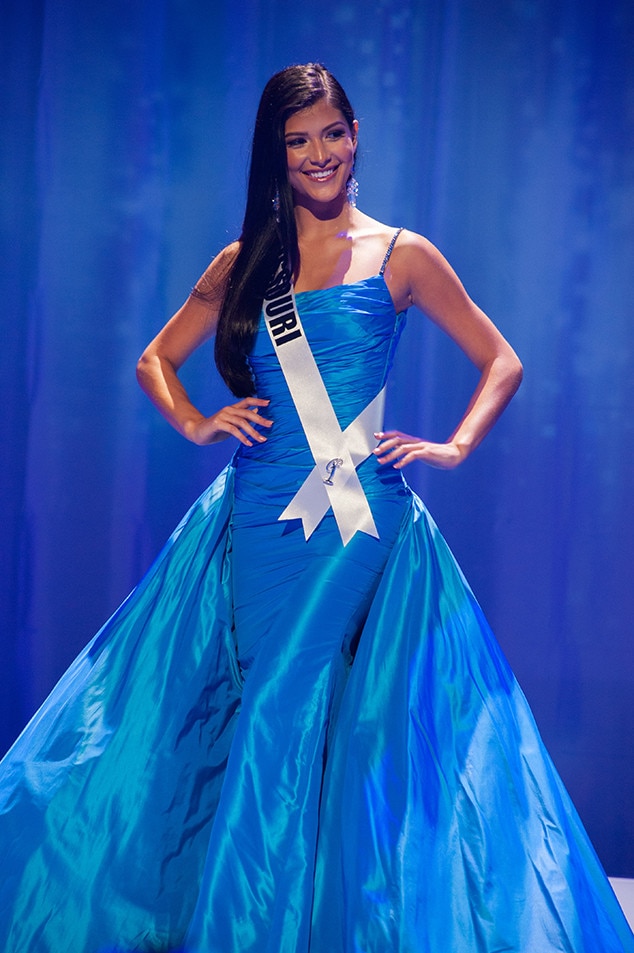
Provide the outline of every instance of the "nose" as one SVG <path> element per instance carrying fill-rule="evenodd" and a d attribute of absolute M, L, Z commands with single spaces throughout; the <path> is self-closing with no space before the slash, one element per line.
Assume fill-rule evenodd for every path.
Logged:
<path fill-rule="evenodd" d="M 313 164 L 319 166 L 325 166 L 329 160 L 329 156 L 326 148 L 324 144 L 321 140 L 318 140 L 312 144 L 309 160 Z"/>

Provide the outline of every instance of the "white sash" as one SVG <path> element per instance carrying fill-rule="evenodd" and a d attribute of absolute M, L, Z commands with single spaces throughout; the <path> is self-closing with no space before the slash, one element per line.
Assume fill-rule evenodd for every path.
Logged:
<path fill-rule="evenodd" d="M 368 502 L 355 468 L 368 457 L 376 445 L 374 433 L 382 428 L 385 387 L 346 429 L 342 431 L 303 329 L 297 309 L 289 269 L 283 260 L 264 298 L 263 307 L 266 326 L 277 355 L 315 462 L 315 466 L 279 519 L 301 518 L 307 540 L 331 506 L 345 547 L 357 530 L 378 538 L 378 534 Z"/>

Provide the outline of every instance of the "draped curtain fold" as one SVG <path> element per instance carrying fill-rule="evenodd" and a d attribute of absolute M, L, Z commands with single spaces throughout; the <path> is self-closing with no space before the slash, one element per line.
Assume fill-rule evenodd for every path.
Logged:
<path fill-rule="evenodd" d="M 182 300 L 213 254 L 239 233 L 250 135 L 259 93 L 269 74 L 289 63 L 321 59 L 342 80 L 360 117 L 359 205 L 378 218 L 423 232 L 450 258 L 471 293 L 514 344 L 525 364 L 526 382 L 499 426 L 460 471 L 448 474 L 412 468 L 408 474 L 451 542 L 533 706 L 539 725 L 610 875 L 634 875 L 634 765 L 628 754 L 634 735 L 632 624 L 634 613 L 634 426 L 634 254 L 634 9 L 628 0 L 379 0 L 370 8 L 361 0 L 341 0 L 324 8 L 280 0 L 210 3 L 196 0 L 118 0 L 97 6 L 74 0 L 6 0 L 0 14 L 0 166 L 2 347 L 1 402 L 0 744 L 5 749 L 71 659 L 137 581 L 186 507 L 226 460 L 232 447 L 194 448 L 170 431 L 136 388 L 133 365 L 144 344 Z M 439 440 L 451 431 L 475 382 L 475 372 L 433 326 L 412 310 L 389 396 L 388 424 Z M 230 399 L 213 375 L 213 354 L 206 346 L 184 370 L 193 397 L 209 411 Z"/>

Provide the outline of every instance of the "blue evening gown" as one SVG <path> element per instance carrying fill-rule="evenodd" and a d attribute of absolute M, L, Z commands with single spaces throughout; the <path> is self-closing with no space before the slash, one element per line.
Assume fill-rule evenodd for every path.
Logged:
<path fill-rule="evenodd" d="M 238 451 L 232 463 L 191 508 L 142 582 L 77 659 L 2 762 L 0 777 L 0 949 L 5 953 L 100 953 L 107 950 L 214 953 L 633 953 L 634 939 L 568 796 L 540 740 L 529 708 L 463 577 L 428 513 L 397 472 L 370 457 L 357 469 L 379 532 L 379 540 L 358 532 L 344 548 L 331 511 L 307 542 L 300 522 L 277 519 L 314 465 L 266 329 L 260 328 L 251 359 L 259 396 L 271 399 L 266 415 L 275 421 L 266 443 Z M 302 321 L 340 423 L 346 427 L 383 387 L 405 317 L 395 313 L 383 274 L 359 282 L 296 295 Z"/>

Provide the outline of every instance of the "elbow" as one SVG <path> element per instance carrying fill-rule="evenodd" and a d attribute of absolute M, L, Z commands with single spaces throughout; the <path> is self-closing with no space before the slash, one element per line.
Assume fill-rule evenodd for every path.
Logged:
<path fill-rule="evenodd" d="M 504 376 L 515 392 L 522 382 L 524 372 L 522 362 L 513 348 L 507 341 L 504 341 L 502 349 L 498 352 L 497 357 L 501 362 L 500 367 Z"/>
<path fill-rule="evenodd" d="M 136 367 L 136 378 L 139 385 L 143 390 L 147 392 L 147 387 L 151 372 L 151 359 L 146 350 L 142 353 L 137 362 Z"/>
<path fill-rule="evenodd" d="M 501 390 L 505 396 L 505 401 L 509 401 L 514 395 L 518 389 L 523 379 L 523 366 L 520 360 L 513 350 L 509 347 L 496 357 L 491 366 L 492 372 Z"/>
<path fill-rule="evenodd" d="M 515 353 L 513 353 L 506 363 L 505 374 L 505 386 L 507 394 L 507 400 L 509 400 L 514 396 L 523 380 L 523 365 Z"/>

